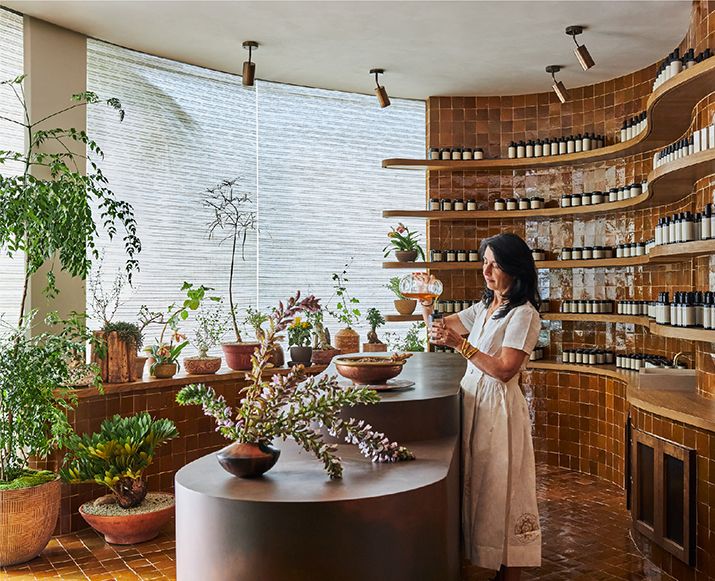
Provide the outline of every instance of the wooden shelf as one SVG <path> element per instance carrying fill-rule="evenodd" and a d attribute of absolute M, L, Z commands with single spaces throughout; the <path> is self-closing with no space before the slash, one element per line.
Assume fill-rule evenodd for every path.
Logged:
<path fill-rule="evenodd" d="M 678 243 L 655 246 L 648 255 L 649 263 L 675 263 L 684 260 L 706 255 L 715 254 L 715 238 L 708 240 L 702 240 L 683 243 Z"/>
<path fill-rule="evenodd" d="M 386 168 L 401 169 L 420 169 L 448 171 L 501 170 L 529 169 L 590 163 L 632 155 L 664 146 L 676 140 L 686 132 L 691 120 L 692 109 L 698 101 L 712 92 L 715 82 L 715 59 L 707 59 L 666 82 L 650 95 L 646 104 L 647 118 L 647 126 L 636 138 L 592 151 L 536 158 L 472 160 L 468 161 L 434 160 L 393 158 L 383 160 L 382 166 Z"/>
<path fill-rule="evenodd" d="M 651 320 L 649 329 L 652 334 L 665 337 L 681 339 L 692 341 L 697 341 L 715 343 L 715 330 L 709 330 L 698 328 L 686 328 L 667 325 L 660 325 Z"/>
<path fill-rule="evenodd" d="M 652 200 L 652 205 L 658 205 L 679 200 L 691 192 L 693 184 L 699 179 L 715 173 L 715 149 L 709 149 L 660 166 L 651 172 L 648 177 L 648 187 Z"/>
<path fill-rule="evenodd" d="M 529 361 L 526 368 L 535 369 L 552 370 L 564 372 L 577 372 L 605 376 L 615 378 L 627 382 L 635 382 L 637 385 L 637 379 L 638 373 L 634 371 L 617 369 L 615 365 L 589 365 L 565 363 L 552 360 L 539 360 L 535 361 Z"/>
<path fill-rule="evenodd" d="M 383 262 L 382 267 L 386 269 L 418 269 L 441 270 L 479 270 L 483 267 L 481 262 Z"/>
<path fill-rule="evenodd" d="M 415 314 L 409 315 L 389 314 L 384 316 L 387 322 L 399 322 L 418 321 L 422 321 L 423 319 L 422 315 Z"/>
<path fill-rule="evenodd" d="M 635 316 L 612 314 L 594 314 L 560 313 L 549 313 L 540 313 L 542 320 L 575 321 L 618 323 L 626 323 L 640 325 L 648 328 L 650 322 L 648 316 Z"/>
<path fill-rule="evenodd" d="M 648 256 L 642 256 L 638 257 L 616 258 L 578 260 L 555 260 L 537 261 L 536 264 L 537 269 L 561 269 L 584 268 L 589 268 L 631 266 L 642 265 L 648 263 Z"/>

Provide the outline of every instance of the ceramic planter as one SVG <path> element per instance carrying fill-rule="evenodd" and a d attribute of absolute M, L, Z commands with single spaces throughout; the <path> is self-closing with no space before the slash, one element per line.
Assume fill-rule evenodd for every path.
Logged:
<path fill-rule="evenodd" d="M 411 262 L 415 261 L 418 255 L 418 250 L 411 250 L 409 251 L 396 251 L 394 252 L 396 259 L 400 262 Z"/>
<path fill-rule="evenodd" d="M 273 467 L 277 461 L 280 455 L 280 450 L 270 445 L 250 443 L 233 443 L 220 450 L 217 454 L 217 458 L 221 466 L 228 472 L 236 476 L 243 478 L 252 478 L 260 476 Z"/>
<path fill-rule="evenodd" d="M 23 563 L 36 557 L 43 551 L 49 541 L 56 524 L 60 507 L 60 483 L 58 479 L 33 487 L 0 491 L 0 547 L 0 567 Z"/>
<path fill-rule="evenodd" d="M 227 366 L 233 370 L 240 371 L 250 370 L 252 367 L 251 357 L 260 344 L 256 342 L 243 342 L 239 343 L 236 342 L 232 343 L 226 343 L 222 344 L 222 348 Z"/>
<path fill-rule="evenodd" d="M 188 357 L 183 359 L 183 366 L 187 374 L 194 375 L 214 374 L 220 369 L 222 360 L 221 357 L 200 357 Z"/>
<path fill-rule="evenodd" d="M 166 363 L 162 364 L 158 364 L 154 366 L 153 373 L 154 377 L 159 378 L 171 378 L 177 373 L 178 367 L 176 363 Z"/>
<path fill-rule="evenodd" d="M 80 507 L 79 511 L 84 520 L 94 529 L 103 535 L 107 543 L 124 545 L 140 543 L 153 539 L 158 535 L 161 529 L 173 516 L 175 508 L 173 504 L 156 510 L 146 512 L 111 515 L 103 515 L 89 514 L 84 510 L 86 505 L 91 503 L 85 503 Z"/>
<path fill-rule="evenodd" d="M 335 347 L 340 350 L 342 354 L 353 353 L 359 352 L 360 344 L 360 338 L 358 333 L 351 328 L 348 327 L 340 330 L 335 336 Z"/>
<path fill-rule="evenodd" d="M 139 381 L 143 379 L 144 369 L 148 358 L 144 356 L 137 355 L 135 359 L 134 378 L 135 381 Z"/>
<path fill-rule="evenodd" d="M 323 349 L 319 350 L 314 348 L 311 359 L 313 364 L 318 365 L 328 365 L 332 360 L 335 356 L 341 353 L 339 349 L 332 348 L 328 349 Z"/>
<path fill-rule="evenodd" d="M 416 307 L 417 303 L 416 299 L 398 299 L 394 301 L 394 305 L 399 314 L 404 315 L 412 315 Z"/>
<path fill-rule="evenodd" d="M 291 360 L 293 364 L 297 364 L 297 363 L 309 366 L 311 362 L 312 352 L 312 347 L 308 346 L 291 346 L 290 349 Z"/>
<path fill-rule="evenodd" d="M 400 374 L 403 368 L 404 361 L 396 361 L 388 357 L 382 356 L 372 356 L 368 357 L 360 356 L 355 356 L 351 357 L 339 357 L 335 359 L 335 363 L 336 369 L 340 375 L 350 380 L 355 384 L 384 384 L 387 380 L 395 377 Z"/>
<path fill-rule="evenodd" d="M 384 343 L 363 343 L 362 347 L 363 352 L 387 352 L 387 345 Z"/>

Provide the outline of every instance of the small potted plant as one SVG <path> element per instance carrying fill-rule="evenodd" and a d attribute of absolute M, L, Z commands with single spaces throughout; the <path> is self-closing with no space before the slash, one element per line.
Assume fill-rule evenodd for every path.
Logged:
<path fill-rule="evenodd" d="M 339 354 L 341 350 L 334 348 L 331 344 L 329 329 L 324 325 L 324 312 L 321 307 L 319 310 L 307 314 L 307 318 L 310 322 L 312 326 L 313 342 L 313 351 L 311 360 L 314 365 L 328 365 L 335 355 Z"/>
<path fill-rule="evenodd" d="M 358 333 L 351 327 L 359 321 L 361 313 L 357 306 L 360 301 L 355 297 L 351 296 L 347 287 L 348 280 L 347 275 L 347 271 L 349 264 L 346 264 L 344 270 L 340 273 L 333 273 L 332 277 L 334 285 L 334 294 L 337 298 L 336 307 L 334 311 L 330 310 L 330 314 L 346 326 L 335 334 L 335 346 L 344 354 L 348 353 L 359 352 L 360 344 L 360 338 Z"/>
<path fill-rule="evenodd" d="M 385 319 L 377 308 L 371 308 L 367 310 L 366 319 L 370 325 L 371 329 L 368 333 L 368 342 L 363 344 L 363 351 L 368 352 L 383 352 L 387 350 L 387 345 L 378 339 L 376 329 L 385 324 Z"/>
<path fill-rule="evenodd" d="M 307 320 L 302 320 L 300 316 L 296 316 L 292 323 L 288 327 L 288 337 L 292 364 L 302 364 L 308 366 L 311 364 L 312 350 L 310 343 L 312 324 Z"/>
<path fill-rule="evenodd" d="M 427 344 L 426 326 L 424 322 L 420 321 L 411 325 L 406 334 L 402 337 L 397 333 L 391 332 L 383 333 L 390 351 L 410 352 L 424 352 Z"/>
<path fill-rule="evenodd" d="M 217 185 L 207 189 L 208 195 L 203 204 L 213 212 L 213 218 L 209 225 L 209 238 L 213 238 L 219 231 L 226 231 L 225 235 L 221 242 L 227 241 L 231 242 L 231 256 L 228 285 L 229 311 L 236 341 L 222 343 L 222 347 L 228 367 L 234 370 L 246 370 L 251 369 L 251 358 L 259 343 L 255 342 L 244 342 L 239 328 L 237 306 L 234 300 L 233 287 L 235 273 L 236 253 L 239 243 L 241 248 L 241 258 L 245 261 L 245 246 L 248 233 L 256 230 L 256 212 L 251 209 L 252 200 L 247 193 L 240 193 L 235 190 L 239 179 L 224 180 Z"/>
<path fill-rule="evenodd" d="M 270 320 L 270 316 L 258 309 L 249 306 L 246 310 L 246 315 L 244 320 L 244 324 L 252 328 L 257 341 L 261 341 L 264 333 L 263 325 Z M 274 351 L 272 357 L 272 362 L 275 368 L 279 368 L 283 367 L 285 363 L 285 357 L 283 349 L 280 343 L 276 342 Z M 277 337 L 280 341 L 283 338 Z"/>
<path fill-rule="evenodd" d="M 252 372 L 248 373 L 249 384 L 236 410 L 228 406 L 224 398 L 204 384 L 189 385 L 181 389 L 177 395 L 177 402 L 182 405 L 202 405 L 205 414 L 215 418 L 218 432 L 233 442 L 217 454 L 218 461 L 228 472 L 241 477 L 256 477 L 271 469 L 281 452 L 272 445 L 274 439 L 291 437 L 301 446 L 320 460 L 331 479 L 342 478 L 342 463 L 337 454 L 337 445 L 325 442 L 320 427 L 337 436 L 344 435 L 346 441 L 358 445 L 362 454 L 376 462 L 391 462 L 413 459 L 413 454 L 407 449 L 390 440 L 363 421 L 345 417 L 344 408 L 362 404 L 378 403 L 380 399 L 376 392 L 367 388 L 340 388 L 336 376 L 319 376 L 307 377 L 303 365 L 294 366 L 286 375 L 275 375 L 269 379 L 264 378 L 264 372 L 270 364 L 270 357 L 277 335 L 288 327 L 300 313 L 316 311 L 319 307 L 318 301 L 313 295 L 301 300 L 298 293 L 272 312 L 270 324 L 254 357 Z"/>
<path fill-rule="evenodd" d="M 400 290 L 400 285 L 401 277 L 395 276 L 390 278 L 389 282 L 384 287 L 392 291 L 397 298 L 394 301 L 394 305 L 399 314 L 404 315 L 412 315 L 418 302 L 414 299 L 409 299 L 404 297 Z"/>
<path fill-rule="evenodd" d="M 147 412 L 141 412 L 126 418 L 117 415 L 103 421 L 99 432 L 88 435 L 72 435 L 67 442 L 67 451 L 60 473 L 63 480 L 71 484 L 86 483 L 96 483 L 107 487 L 111 494 L 83 504 L 79 511 L 87 523 L 103 535 L 108 543 L 119 544 L 129 544 L 140 543 L 156 537 L 162 526 L 168 522 L 174 511 L 174 497 L 168 493 L 148 493 L 143 471 L 152 464 L 157 447 L 179 435 L 173 422 L 167 419 L 154 420 Z"/>
<path fill-rule="evenodd" d="M 388 234 L 389 242 L 383 249 L 385 259 L 389 256 L 390 252 L 394 252 L 395 256 L 399 262 L 414 262 L 419 255 L 424 262 L 425 258 L 423 250 L 419 244 L 419 234 L 412 232 L 400 222 L 397 227 L 392 227 Z"/>
<path fill-rule="evenodd" d="M 186 373 L 191 375 L 210 374 L 216 373 L 220 369 L 222 360 L 221 356 L 209 356 L 208 351 L 220 344 L 222 338 L 228 328 L 228 317 L 224 310 L 222 299 L 210 305 L 202 305 L 196 314 L 197 327 L 192 342 L 198 350 L 198 356 L 184 358 L 183 362 Z"/>

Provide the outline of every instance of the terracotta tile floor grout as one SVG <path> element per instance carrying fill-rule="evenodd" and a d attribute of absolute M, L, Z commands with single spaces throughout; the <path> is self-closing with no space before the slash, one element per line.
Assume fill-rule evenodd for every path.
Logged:
<path fill-rule="evenodd" d="M 541 568 L 524 570 L 523 581 L 594 581 L 627 580 L 670 581 L 674 579 L 663 573 L 640 554 L 630 535 L 630 515 L 625 509 L 624 495 L 622 490 L 600 479 L 561 468 L 539 464 L 537 468 L 537 484 L 543 534 L 543 562 Z M 173 521 L 165 528 L 157 539 L 140 545 L 120 546 L 107 544 L 91 529 L 53 538 L 40 557 L 22 565 L 0 569 L 0 579 L 26 580 L 49 579 L 108 581 L 175 579 L 175 552 Z M 464 564 L 462 581 L 485 581 L 493 576 L 493 572 Z"/>

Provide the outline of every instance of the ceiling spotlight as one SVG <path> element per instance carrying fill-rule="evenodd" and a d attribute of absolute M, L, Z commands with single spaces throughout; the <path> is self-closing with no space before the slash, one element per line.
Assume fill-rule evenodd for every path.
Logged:
<path fill-rule="evenodd" d="M 567 90 L 562 82 L 555 79 L 555 73 L 559 72 L 562 67 L 557 65 L 550 65 L 545 68 L 546 72 L 551 74 L 554 82 L 552 86 L 553 89 L 562 104 L 569 100 L 569 95 Z"/>
<path fill-rule="evenodd" d="M 579 45 L 576 39 L 576 36 L 582 33 L 584 29 L 582 26 L 568 26 L 565 31 L 567 35 L 571 35 L 576 45 L 574 52 L 584 71 L 588 70 L 595 65 L 595 62 L 591 56 L 585 45 Z"/>
<path fill-rule="evenodd" d="M 384 69 L 371 69 L 369 74 L 374 74 L 376 83 L 375 93 L 378 99 L 381 108 L 388 107 L 391 103 L 388 95 L 386 90 L 384 86 L 380 86 L 379 82 L 378 75 L 384 73 Z"/>
<path fill-rule="evenodd" d="M 242 46 L 249 51 L 249 60 L 243 63 L 242 84 L 245 86 L 253 86 L 255 77 L 255 63 L 251 62 L 252 54 L 252 50 L 257 50 L 259 45 L 258 42 L 252 41 L 243 41 Z"/>

